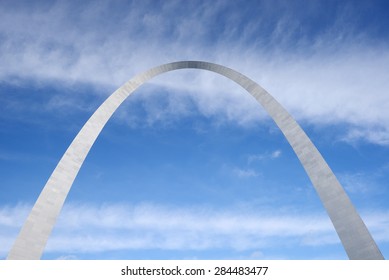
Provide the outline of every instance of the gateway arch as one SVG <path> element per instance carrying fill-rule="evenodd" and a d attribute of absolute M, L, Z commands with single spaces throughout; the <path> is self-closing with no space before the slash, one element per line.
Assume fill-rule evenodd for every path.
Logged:
<path fill-rule="evenodd" d="M 352 203 L 328 165 L 312 142 L 295 120 L 275 99 L 258 84 L 242 74 L 232 69 L 213 63 L 198 61 L 179 61 L 158 66 L 136 76 L 123 85 L 104 101 L 102 105 L 98 108 L 82 128 L 64 154 L 51 175 L 36 202 L 8 255 L 7 259 L 40 259 L 48 239 L 74 180 L 90 149 L 103 128 L 112 115 L 127 97 L 145 82 L 158 75 L 171 71 L 181 69 L 199 69 L 211 71 L 226 77 L 240 85 L 254 97 L 265 109 L 279 127 L 296 154 L 315 188 L 329 216 L 347 254 L 350 259 L 384 259 L 379 249 Z"/>

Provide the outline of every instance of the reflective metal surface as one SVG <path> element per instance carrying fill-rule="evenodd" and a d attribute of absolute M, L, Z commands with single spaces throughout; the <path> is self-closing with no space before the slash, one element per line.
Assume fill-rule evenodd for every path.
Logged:
<path fill-rule="evenodd" d="M 382 255 L 362 220 L 356 211 L 344 190 L 319 152 L 302 129 L 292 117 L 274 98 L 255 82 L 235 70 L 216 64 L 198 61 L 181 61 L 158 66 L 136 76 L 130 80 L 113 93 L 96 111 L 87 122 L 75 138 L 59 162 L 42 191 L 24 225 L 9 254 L 7 259 L 40 259 L 50 234 L 74 180 L 89 151 L 102 129 L 121 103 L 142 84 L 157 75 L 174 70 L 191 68 L 207 70 L 218 73 L 234 81 L 248 91 L 265 109 L 281 130 L 292 147 L 307 173 L 323 204 L 350 259 L 383 259 Z"/>

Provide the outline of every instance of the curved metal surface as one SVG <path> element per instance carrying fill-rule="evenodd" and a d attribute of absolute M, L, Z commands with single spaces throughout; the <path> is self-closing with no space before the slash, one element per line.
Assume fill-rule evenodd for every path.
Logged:
<path fill-rule="evenodd" d="M 136 76 L 123 85 L 110 96 L 106 100 L 95 112 L 79 132 L 59 162 L 42 191 L 36 202 L 10 252 L 7 259 L 40 259 L 50 234 L 74 180 L 90 149 L 104 126 L 123 101 L 141 85 L 153 77 L 166 72 L 181 69 L 201 69 L 211 71 L 222 75 L 237 83 L 249 92 L 264 108 L 273 119 L 283 133 L 295 152 L 308 175 L 320 198 L 334 226 L 347 254 L 350 259 L 384 259 L 381 253 L 362 220 L 342 187 L 320 153 L 302 129 L 287 111 L 268 93 L 260 86 L 249 78 L 234 70 L 217 64 L 198 61 L 181 61 L 158 66 Z"/>

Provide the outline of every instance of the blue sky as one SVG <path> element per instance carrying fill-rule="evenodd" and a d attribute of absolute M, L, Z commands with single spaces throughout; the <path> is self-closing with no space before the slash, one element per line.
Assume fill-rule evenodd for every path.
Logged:
<path fill-rule="evenodd" d="M 117 88 L 136 74 L 159 64 L 182 60 L 203 60 L 222 64 L 242 72 L 268 90 L 298 121 L 321 152 L 346 190 L 385 256 L 389 257 L 389 31 L 388 6 L 385 1 L 81 1 L 1 1 L 0 9 L 0 258 L 5 258 L 24 220 L 59 159 L 82 126 L 98 106 Z M 204 71 L 180 70 L 157 77 L 144 85 L 120 107 L 98 138 L 75 181 L 44 254 L 44 259 L 347 259 L 346 254 L 308 178 L 290 147 L 274 123 L 243 89 L 222 77 Z"/>

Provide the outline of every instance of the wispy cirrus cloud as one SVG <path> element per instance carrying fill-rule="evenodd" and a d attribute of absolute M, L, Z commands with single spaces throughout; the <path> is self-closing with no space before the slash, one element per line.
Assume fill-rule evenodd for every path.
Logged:
<path fill-rule="evenodd" d="M 294 239 L 297 244 L 302 242 L 301 238 L 306 234 L 332 235 L 331 226 L 325 217 L 318 219 L 314 217 L 275 216 L 268 213 L 255 215 L 238 211 L 233 213 L 228 210 L 220 210 L 201 208 L 179 208 L 161 205 L 146 204 L 134 205 L 115 204 L 98 206 L 85 204 L 81 205 L 72 204 L 65 207 L 47 247 L 47 252 L 97 252 L 115 250 L 151 249 L 182 250 L 203 250 L 228 247 L 239 251 L 266 245 L 270 247 L 274 239 L 279 239 L 279 242 L 285 242 L 290 238 Z M 13 232 L 20 225 L 22 221 L 20 213 L 27 212 L 16 205 L 14 208 L 2 209 L 0 220 L 2 229 L 13 228 Z M 9 248 L 10 244 L 6 244 L 13 238 L 9 237 L 3 240 L 4 249 Z M 337 243 L 336 237 L 330 243 Z M 9 223 L 12 219 L 13 223 Z"/>
<path fill-rule="evenodd" d="M 234 168 L 233 171 L 233 173 L 237 176 L 241 178 L 257 177 L 261 174 L 259 173 L 253 169 L 249 168 L 247 169 L 238 168 Z"/>
<path fill-rule="evenodd" d="M 182 1 L 131 1 L 123 8 L 109 1 L 85 1 L 82 5 L 69 1 L 56 1 L 51 3 L 22 5 L 17 8 L 2 4 L 0 32 L 0 79 L 3 83 L 45 85 L 49 84 L 63 87 L 86 84 L 94 88 L 92 94 L 107 95 L 135 74 L 158 64 L 180 60 L 206 60 L 227 65 L 242 72 L 258 82 L 268 90 L 298 119 L 316 125 L 345 125 L 344 132 L 337 137 L 347 142 L 363 140 L 382 145 L 389 145 L 388 107 L 389 103 L 389 82 L 387 78 L 389 55 L 387 43 L 370 39 L 368 29 L 357 29 L 353 24 L 354 4 L 346 3 L 331 8 L 333 17 L 324 18 L 325 24 L 313 28 L 303 23 L 313 15 L 322 17 L 320 4 L 296 1 L 285 9 L 283 1 L 258 2 L 256 21 L 245 21 L 246 15 L 250 13 L 249 6 L 223 1 L 204 1 L 182 5 Z M 177 113 L 176 108 L 185 101 L 193 104 L 201 114 L 242 125 L 249 125 L 264 119 L 265 113 L 238 87 L 210 73 L 185 72 L 172 74 L 170 79 L 154 79 L 151 83 L 172 93 L 165 96 L 171 106 L 164 108 L 156 108 L 144 98 L 139 99 L 146 108 L 147 124 L 168 121 L 174 116 L 187 114 L 190 107 Z M 67 110 L 80 107 L 77 99 L 61 96 L 49 101 L 50 105 Z M 131 120 L 137 125 L 141 124 L 130 110 L 122 119 Z M 174 98 L 179 93 L 183 98 Z"/>
<path fill-rule="evenodd" d="M 361 172 L 353 174 L 342 174 L 340 178 L 344 187 L 348 192 L 353 193 L 367 194 L 379 192 L 379 189 L 374 181 L 375 176 L 371 174 L 370 176 Z"/>
<path fill-rule="evenodd" d="M 207 250 L 221 248 L 229 248 L 236 251 L 249 250 L 256 250 L 283 243 L 293 246 L 325 246 L 340 243 L 328 218 L 322 213 L 299 214 L 271 213 L 258 210 L 250 212 L 240 209 L 232 210 L 191 207 L 183 208 L 165 205 L 147 204 L 130 205 L 126 204 L 105 204 L 101 205 L 87 204 L 67 204 L 63 210 L 52 236 L 49 241 L 46 251 L 53 253 L 70 254 L 74 257 L 79 253 L 104 252 L 119 250 L 153 249 L 172 250 Z M 18 205 L 0 208 L 0 230 L 3 234 L 1 241 L 2 255 L 6 254 L 11 242 L 16 236 L 16 232 L 24 219 L 29 207 Z M 387 226 L 389 222 L 387 213 L 376 212 L 366 216 L 366 222 L 379 242 L 388 242 Z"/>
<path fill-rule="evenodd" d="M 280 157 L 282 155 L 282 151 L 278 149 L 271 152 L 266 152 L 261 154 L 257 154 L 249 155 L 247 159 L 248 163 L 249 164 L 250 164 L 256 161 L 260 161 L 272 159 L 276 159 Z"/>

